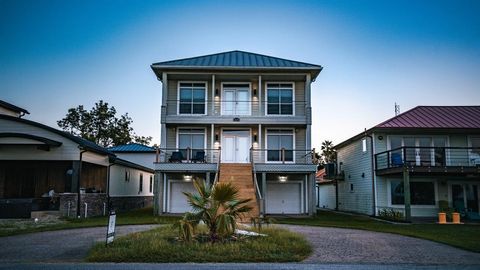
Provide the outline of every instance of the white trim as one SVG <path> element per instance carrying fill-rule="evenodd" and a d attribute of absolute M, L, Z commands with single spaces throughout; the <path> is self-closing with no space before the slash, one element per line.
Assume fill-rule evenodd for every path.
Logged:
<path fill-rule="evenodd" d="M 436 179 L 410 179 L 410 183 L 415 182 L 432 182 L 434 185 L 434 196 L 435 204 L 433 205 L 416 205 L 411 203 L 411 208 L 414 209 L 433 209 L 438 208 L 438 201 L 439 197 L 438 190 L 438 180 Z M 400 183 L 403 183 L 403 179 L 398 178 L 400 179 L 388 179 L 387 182 L 387 203 L 388 207 L 404 207 L 404 204 L 392 204 L 391 201 L 391 182 L 394 181 L 400 181 Z"/>
<path fill-rule="evenodd" d="M 181 80 L 177 81 L 177 116 L 203 116 L 207 115 L 208 97 L 208 81 L 179 81 Z M 201 83 L 205 84 L 205 100 L 204 113 L 202 114 L 180 114 L 179 110 L 180 106 L 180 84 L 183 83 L 193 83 L 191 84 L 197 83 Z M 193 102 L 192 105 L 193 107 Z"/>
<path fill-rule="evenodd" d="M 252 128 L 250 127 L 221 127 L 220 130 L 220 143 L 221 151 L 225 151 L 225 147 L 223 145 L 223 131 L 226 130 L 233 130 L 244 131 L 248 130 L 249 132 L 249 146 L 251 147 L 248 149 L 249 154 L 250 153 L 250 148 L 251 148 L 253 147 L 252 142 Z M 251 162 L 250 155 L 248 157 L 248 162 Z M 221 155 L 221 157 L 223 160 L 224 155 Z M 220 162 L 224 162 L 225 161 L 221 160 Z"/>
<path fill-rule="evenodd" d="M 296 86 L 294 81 L 286 81 L 282 82 L 274 81 L 265 81 L 264 84 L 265 84 L 264 91 L 265 98 L 264 99 L 264 106 L 265 110 L 264 115 L 267 116 L 277 116 L 282 117 L 295 116 L 296 111 L 295 113 L 296 108 L 295 103 L 295 96 L 296 90 L 295 88 Z M 268 88 L 268 84 L 292 84 L 292 114 L 280 114 L 280 110 L 278 114 L 268 114 Z"/>
<path fill-rule="evenodd" d="M 252 114 L 252 104 L 253 100 L 252 99 L 252 83 L 250 82 L 222 82 L 221 85 L 220 107 L 220 115 L 223 116 L 251 116 Z M 224 113 L 224 108 L 223 103 L 225 102 L 223 99 L 225 95 L 224 94 L 224 89 L 225 91 L 224 85 L 226 84 L 243 84 L 248 85 L 248 94 L 249 100 L 247 101 L 248 103 L 248 114 L 233 114 L 232 115 Z M 242 89 L 244 88 L 226 88 L 228 89 L 237 90 Z M 236 109 L 235 112 L 236 113 Z"/>
<path fill-rule="evenodd" d="M 284 164 L 283 163 L 282 161 L 268 161 L 268 136 L 269 130 L 290 130 L 292 131 L 293 139 L 293 161 L 285 161 L 285 163 L 294 164 L 296 161 L 296 150 L 295 152 L 296 146 L 296 139 L 295 128 L 287 128 L 281 127 L 277 128 L 273 127 L 269 127 L 265 129 L 265 145 L 264 162 L 267 163 L 271 163 L 275 164 L 275 163 L 279 164 L 278 163 Z"/>

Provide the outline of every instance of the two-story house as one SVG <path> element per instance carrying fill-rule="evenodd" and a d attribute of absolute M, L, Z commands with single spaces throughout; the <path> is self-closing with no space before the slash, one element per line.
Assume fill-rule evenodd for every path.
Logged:
<path fill-rule="evenodd" d="M 192 178 L 199 178 L 211 184 L 218 182 L 231 182 L 239 188 L 241 197 L 252 198 L 253 214 L 312 214 L 315 209 L 315 166 L 312 162 L 311 139 L 311 84 L 322 70 L 322 66 L 241 51 L 231 51 L 222 53 L 151 64 L 151 68 L 162 83 L 161 142 L 155 166 L 155 210 L 157 214 L 170 213 L 181 213 L 191 210 L 182 192 L 194 191 Z"/>
<path fill-rule="evenodd" d="M 339 210 L 356 212 L 373 215 L 386 208 L 403 212 L 406 218 L 415 217 L 434 217 L 442 207 L 449 206 L 469 218 L 478 218 L 480 206 L 479 198 L 480 188 L 480 106 L 419 106 L 383 122 L 337 145 L 337 166 L 341 176 L 337 186 L 337 206 Z"/>

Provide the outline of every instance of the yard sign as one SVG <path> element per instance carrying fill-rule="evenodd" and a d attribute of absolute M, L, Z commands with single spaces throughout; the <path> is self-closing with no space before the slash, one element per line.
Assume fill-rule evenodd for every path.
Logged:
<path fill-rule="evenodd" d="M 110 213 L 108 225 L 106 240 L 106 243 L 107 245 L 113 242 L 114 241 L 115 233 L 115 228 L 116 216 L 115 211 L 111 211 Z"/>

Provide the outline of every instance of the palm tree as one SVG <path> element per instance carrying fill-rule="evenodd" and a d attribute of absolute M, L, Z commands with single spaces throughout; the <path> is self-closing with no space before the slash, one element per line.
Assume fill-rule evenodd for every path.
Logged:
<path fill-rule="evenodd" d="M 333 148 L 334 146 L 332 141 L 326 140 L 322 142 L 321 149 L 321 154 L 323 158 L 324 163 L 330 163 L 335 162 L 336 158 L 336 152 Z"/>
<path fill-rule="evenodd" d="M 210 241 L 215 242 L 220 239 L 233 234 L 236 228 L 236 220 L 252 209 L 248 204 L 251 199 L 240 199 L 238 196 L 238 189 L 230 183 L 218 183 L 212 187 L 206 184 L 203 180 L 195 179 L 193 184 L 198 193 L 184 192 L 190 205 L 194 211 L 185 213 L 184 218 L 175 225 L 179 230 L 180 238 L 186 241 L 190 241 L 194 237 L 196 226 L 202 221 L 208 228 Z"/>

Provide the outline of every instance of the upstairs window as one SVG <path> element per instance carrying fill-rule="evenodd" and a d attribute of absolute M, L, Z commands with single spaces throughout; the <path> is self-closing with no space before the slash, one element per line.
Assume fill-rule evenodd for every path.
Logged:
<path fill-rule="evenodd" d="M 153 191 L 153 176 L 150 176 L 149 191 L 151 194 Z"/>
<path fill-rule="evenodd" d="M 293 93 L 293 83 L 268 83 L 266 89 L 267 87 L 267 115 L 293 115 L 294 110 Z"/>
<path fill-rule="evenodd" d="M 194 114 L 202 115 L 206 114 L 206 83 L 179 83 L 179 114 L 187 114 L 191 115 Z"/>
<path fill-rule="evenodd" d="M 143 192 L 143 175 L 144 174 L 140 173 L 139 182 L 139 193 Z"/>

